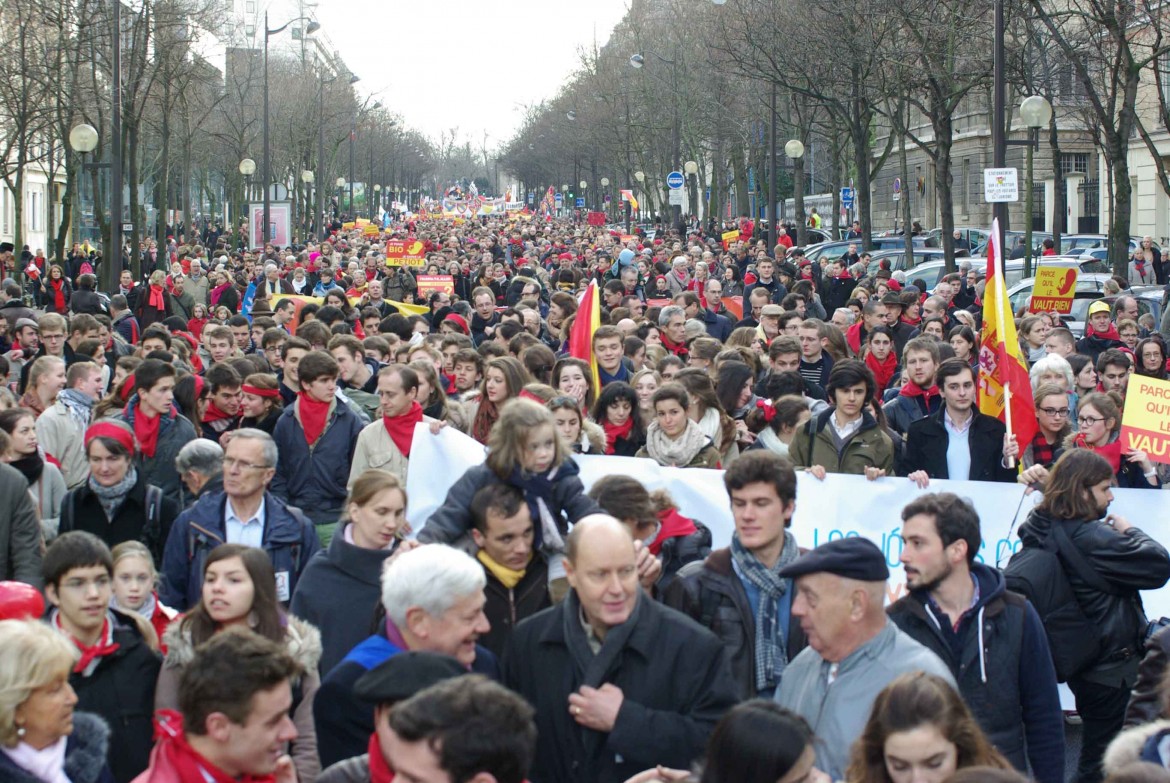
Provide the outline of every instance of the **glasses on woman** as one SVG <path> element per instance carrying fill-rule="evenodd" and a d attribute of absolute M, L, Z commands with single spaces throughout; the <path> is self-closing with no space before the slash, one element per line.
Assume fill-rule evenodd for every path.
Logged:
<path fill-rule="evenodd" d="M 1082 416 L 1084 415 L 1077 417 L 1078 425 L 1082 427 L 1082 428 L 1094 425 L 1105 421 L 1105 417 L 1100 417 Z"/>
<path fill-rule="evenodd" d="M 1063 418 L 1068 417 L 1070 413 L 1070 409 L 1066 407 L 1064 408 L 1041 407 L 1039 410 L 1047 415 L 1052 417 Z"/>

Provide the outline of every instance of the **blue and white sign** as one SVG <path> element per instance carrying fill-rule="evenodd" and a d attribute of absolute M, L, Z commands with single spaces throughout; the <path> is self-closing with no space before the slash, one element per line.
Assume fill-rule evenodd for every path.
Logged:
<path fill-rule="evenodd" d="M 666 183 L 669 189 L 676 190 L 683 188 L 685 181 L 683 173 L 678 171 L 673 171 L 667 175 Z"/>
<path fill-rule="evenodd" d="M 554 197 L 555 203 L 559 205 L 563 203 L 563 198 L 562 194 L 557 193 Z"/>
<path fill-rule="evenodd" d="M 855 192 L 853 188 L 849 187 L 842 187 L 840 194 L 841 203 L 844 208 L 849 209 L 853 207 L 855 198 Z"/>
<path fill-rule="evenodd" d="M 530 190 L 527 194 L 527 202 L 530 204 L 534 203 L 534 192 Z"/>
<path fill-rule="evenodd" d="M 585 198 L 581 197 L 577 197 L 575 200 L 575 208 L 585 208 Z"/>

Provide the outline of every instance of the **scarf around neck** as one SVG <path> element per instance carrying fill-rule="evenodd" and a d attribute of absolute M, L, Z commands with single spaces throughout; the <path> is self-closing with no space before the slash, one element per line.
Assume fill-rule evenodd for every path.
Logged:
<path fill-rule="evenodd" d="M 1121 455 L 1122 441 L 1119 439 L 1101 446 L 1095 447 L 1089 445 L 1083 433 L 1078 433 L 1074 440 L 1074 445 L 1078 448 L 1090 449 L 1107 460 L 1115 474 L 1119 472 L 1121 468 Z"/>
<path fill-rule="evenodd" d="M 88 427 L 95 400 L 77 389 L 67 388 L 58 393 L 57 399 L 66 408 L 71 420 L 82 431 Z"/>
<path fill-rule="evenodd" d="M 606 441 L 605 454 L 612 455 L 615 453 L 616 440 L 628 438 L 633 428 L 634 422 L 632 414 L 623 425 L 617 425 L 610 423 L 608 419 L 602 420 L 602 426 L 605 433 Z"/>
<path fill-rule="evenodd" d="M 864 363 L 875 375 L 875 399 L 880 401 L 882 393 L 888 386 L 898 368 L 898 359 L 892 349 L 884 361 L 878 360 L 871 351 L 866 353 Z"/>
<path fill-rule="evenodd" d="M 1 750 L 22 770 L 29 773 L 38 780 L 47 783 L 72 783 L 65 772 L 65 758 L 68 736 L 62 736 L 59 740 L 42 749 L 37 749 L 20 740 L 15 747 L 9 748 L 0 746 Z"/>
<path fill-rule="evenodd" d="M 553 496 L 558 480 L 567 476 L 577 475 L 577 466 L 570 459 L 561 465 L 552 467 L 548 472 L 541 474 L 534 473 L 524 470 L 516 465 L 506 481 L 522 492 L 533 520 L 540 522 L 536 525 L 533 545 L 534 551 L 546 546 L 549 552 L 561 552 L 564 548 L 559 506 L 554 502 Z"/>
<path fill-rule="evenodd" d="M 172 769 L 176 772 L 175 779 L 184 783 L 211 781 L 215 783 L 272 783 L 274 776 L 257 776 L 246 774 L 238 778 L 230 775 L 214 765 L 192 748 L 185 736 L 181 714 L 170 710 L 160 710 L 156 715 L 155 725 L 157 766 L 163 769 Z"/>
<path fill-rule="evenodd" d="M 165 303 L 162 287 L 151 284 L 148 288 L 148 304 L 152 307 L 160 311 L 165 310 Z"/>
<path fill-rule="evenodd" d="M 376 732 L 371 734 L 367 749 L 370 783 L 391 783 L 395 778 L 395 773 L 383 756 Z"/>
<path fill-rule="evenodd" d="M 523 578 L 526 573 L 526 569 L 518 570 L 513 569 L 496 562 L 486 551 L 481 549 L 477 553 L 476 557 L 491 574 L 509 590 L 513 589 Z"/>
<path fill-rule="evenodd" d="M 120 645 L 113 641 L 113 634 L 114 624 L 111 613 L 107 612 L 98 640 L 95 644 L 88 646 L 83 644 L 64 628 L 61 623 L 59 610 L 54 609 L 51 618 L 52 624 L 55 629 L 69 639 L 80 651 L 81 655 L 72 670 L 74 674 L 81 674 L 87 677 L 91 675 L 99 664 L 101 659 L 112 654 L 120 649 Z"/>
<path fill-rule="evenodd" d="M 393 417 L 383 416 L 383 422 L 389 436 L 403 456 L 409 458 L 411 449 L 415 425 L 423 420 L 423 411 L 419 403 L 416 401 L 411 403 L 411 408 L 404 414 Z"/>
<path fill-rule="evenodd" d="M 659 529 L 657 534 L 647 547 L 653 555 L 658 556 L 661 552 L 664 543 L 671 538 L 688 536 L 696 533 L 698 529 L 694 521 L 681 515 L 676 508 L 670 507 L 658 513 Z"/>
<path fill-rule="evenodd" d="M 12 467 L 18 470 L 26 479 L 30 487 L 40 479 L 44 468 L 45 462 L 39 453 L 34 453 L 8 463 Z"/>
<path fill-rule="evenodd" d="M 92 474 L 87 480 L 89 489 L 94 493 L 106 514 L 107 520 L 111 521 L 124 501 L 129 492 L 135 485 L 137 481 L 136 467 L 131 466 L 126 475 L 119 483 L 108 487 L 98 484 Z"/>
<path fill-rule="evenodd" d="M 139 406 L 134 407 L 133 425 L 134 435 L 144 456 L 152 457 L 156 454 L 162 416 L 149 416 Z"/>
<path fill-rule="evenodd" d="M 665 467 L 686 467 L 710 441 L 695 422 L 688 419 L 686 430 L 676 439 L 669 438 L 656 421 L 650 423 L 647 432 L 646 449 L 650 456 Z"/>
<path fill-rule="evenodd" d="M 307 392 L 302 391 L 298 393 L 297 412 L 308 445 L 313 446 L 323 434 L 329 418 L 332 407 L 336 402 L 332 399 L 326 402 L 319 401 L 311 397 Z"/>
<path fill-rule="evenodd" d="M 739 574 L 747 581 L 758 589 L 760 597 L 755 618 L 755 666 L 757 691 L 773 688 L 788 662 L 786 640 L 778 638 L 782 630 L 778 626 L 779 603 L 786 594 L 792 581 L 779 576 L 779 570 L 799 557 L 799 549 L 791 532 L 785 529 L 783 548 L 776 564 L 770 568 L 766 567 L 740 541 L 738 534 L 733 534 L 730 548 L 733 561 Z"/>

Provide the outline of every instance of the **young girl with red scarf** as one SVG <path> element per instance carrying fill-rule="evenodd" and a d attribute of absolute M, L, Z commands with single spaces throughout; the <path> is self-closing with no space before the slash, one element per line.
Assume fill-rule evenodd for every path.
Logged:
<path fill-rule="evenodd" d="M 592 418 L 604 428 L 606 440 L 605 454 L 634 457 L 645 441 L 645 429 L 641 421 L 636 391 L 627 383 L 619 381 L 606 385 L 595 403 L 592 412 Z"/>

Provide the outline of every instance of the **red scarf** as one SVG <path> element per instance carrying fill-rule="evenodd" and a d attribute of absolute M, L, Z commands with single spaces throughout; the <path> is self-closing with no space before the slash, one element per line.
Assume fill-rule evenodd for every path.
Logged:
<path fill-rule="evenodd" d="M 1112 469 L 1115 474 L 1119 472 L 1121 467 L 1121 456 L 1122 442 L 1120 439 L 1108 444 L 1098 447 L 1094 447 L 1089 445 L 1083 434 L 1078 433 L 1074 439 L 1074 443 L 1077 448 L 1090 449 L 1108 461 Z"/>
<path fill-rule="evenodd" d="M 924 389 L 911 382 L 908 382 L 901 387 L 900 396 L 911 397 L 924 397 L 928 406 L 931 398 L 940 396 L 940 392 L 936 384 L 926 389 Z"/>
<path fill-rule="evenodd" d="M 660 340 L 663 346 L 669 351 L 685 361 L 688 357 L 689 353 L 686 347 L 685 342 L 676 344 L 671 342 L 663 332 L 660 332 Z"/>
<path fill-rule="evenodd" d="M 272 783 L 274 776 L 270 775 L 259 776 L 248 774 L 238 777 L 233 777 L 214 765 L 192 748 L 186 739 L 180 713 L 168 710 L 161 710 L 156 713 L 155 728 L 157 742 L 152 760 L 152 767 L 176 773 L 169 778 L 179 783 L 204 783 L 207 775 L 216 783 Z"/>
<path fill-rule="evenodd" d="M 81 652 L 81 656 L 73 668 L 73 673 L 78 674 L 85 672 L 93 661 L 110 655 L 120 649 L 120 645 L 112 641 L 112 634 L 108 617 L 104 621 L 98 640 L 94 645 L 87 647 L 65 630 L 61 624 L 59 614 L 54 618 L 57 629 L 69 637 Z"/>
<path fill-rule="evenodd" d="M 222 420 L 235 418 L 235 416 L 228 414 L 218 407 L 213 399 L 209 403 L 203 417 L 203 423 L 211 423 Z"/>
<path fill-rule="evenodd" d="M 648 546 L 649 551 L 655 556 L 659 555 L 663 544 L 670 538 L 687 536 L 697 532 L 697 527 L 691 519 L 684 517 L 673 507 L 657 513 L 661 527 L 658 536 Z"/>
<path fill-rule="evenodd" d="M 498 407 L 484 396 L 479 406 L 472 424 L 471 433 L 474 439 L 481 443 L 486 445 L 492 427 L 499 417 Z"/>
<path fill-rule="evenodd" d="M 321 436 L 327 423 L 331 405 L 334 401 L 321 402 L 311 397 L 307 392 L 301 391 L 298 395 L 298 412 L 308 446 L 314 445 Z"/>
<path fill-rule="evenodd" d="M 165 310 L 165 301 L 162 287 L 151 284 L 149 287 L 149 293 L 148 304 L 152 307 L 160 311 Z"/>
<path fill-rule="evenodd" d="M 871 351 L 866 354 L 864 364 L 873 372 L 876 381 L 875 400 L 880 402 L 882 393 L 888 386 L 898 367 L 898 362 L 896 354 L 891 350 L 884 362 L 877 360 Z"/>
<path fill-rule="evenodd" d="M 612 455 L 615 453 L 615 447 L 617 439 L 628 437 L 633 427 L 633 417 L 631 416 L 626 421 L 624 425 L 617 425 L 610 423 L 606 418 L 602 423 L 606 438 L 606 443 L 605 454 Z"/>
<path fill-rule="evenodd" d="M 56 311 L 63 314 L 66 310 L 64 294 L 64 279 L 50 280 L 50 285 L 53 290 L 54 300 Z"/>
<path fill-rule="evenodd" d="M 383 422 L 390 437 L 403 456 L 409 458 L 415 427 L 423 418 L 423 412 L 420 404 L 415 400 L 407 413 L 393 417 L 383 416 Z"/>
<path fill-rule="evenodd" d="M 377 739 L 377 734 L 373 733 L 370 737 L 368 748 L 370 783 L 391 783 L 395 778 L 395 773 L 390 767 L 384 757 Z"/>
<path fill-rule="evenodd" d="M 148 416 L 141 406 L 141 400 L 134 410 L 134 433 L 142 453 L 148 457 L 155 457 L 160 429 L 161 416 Z"/>

